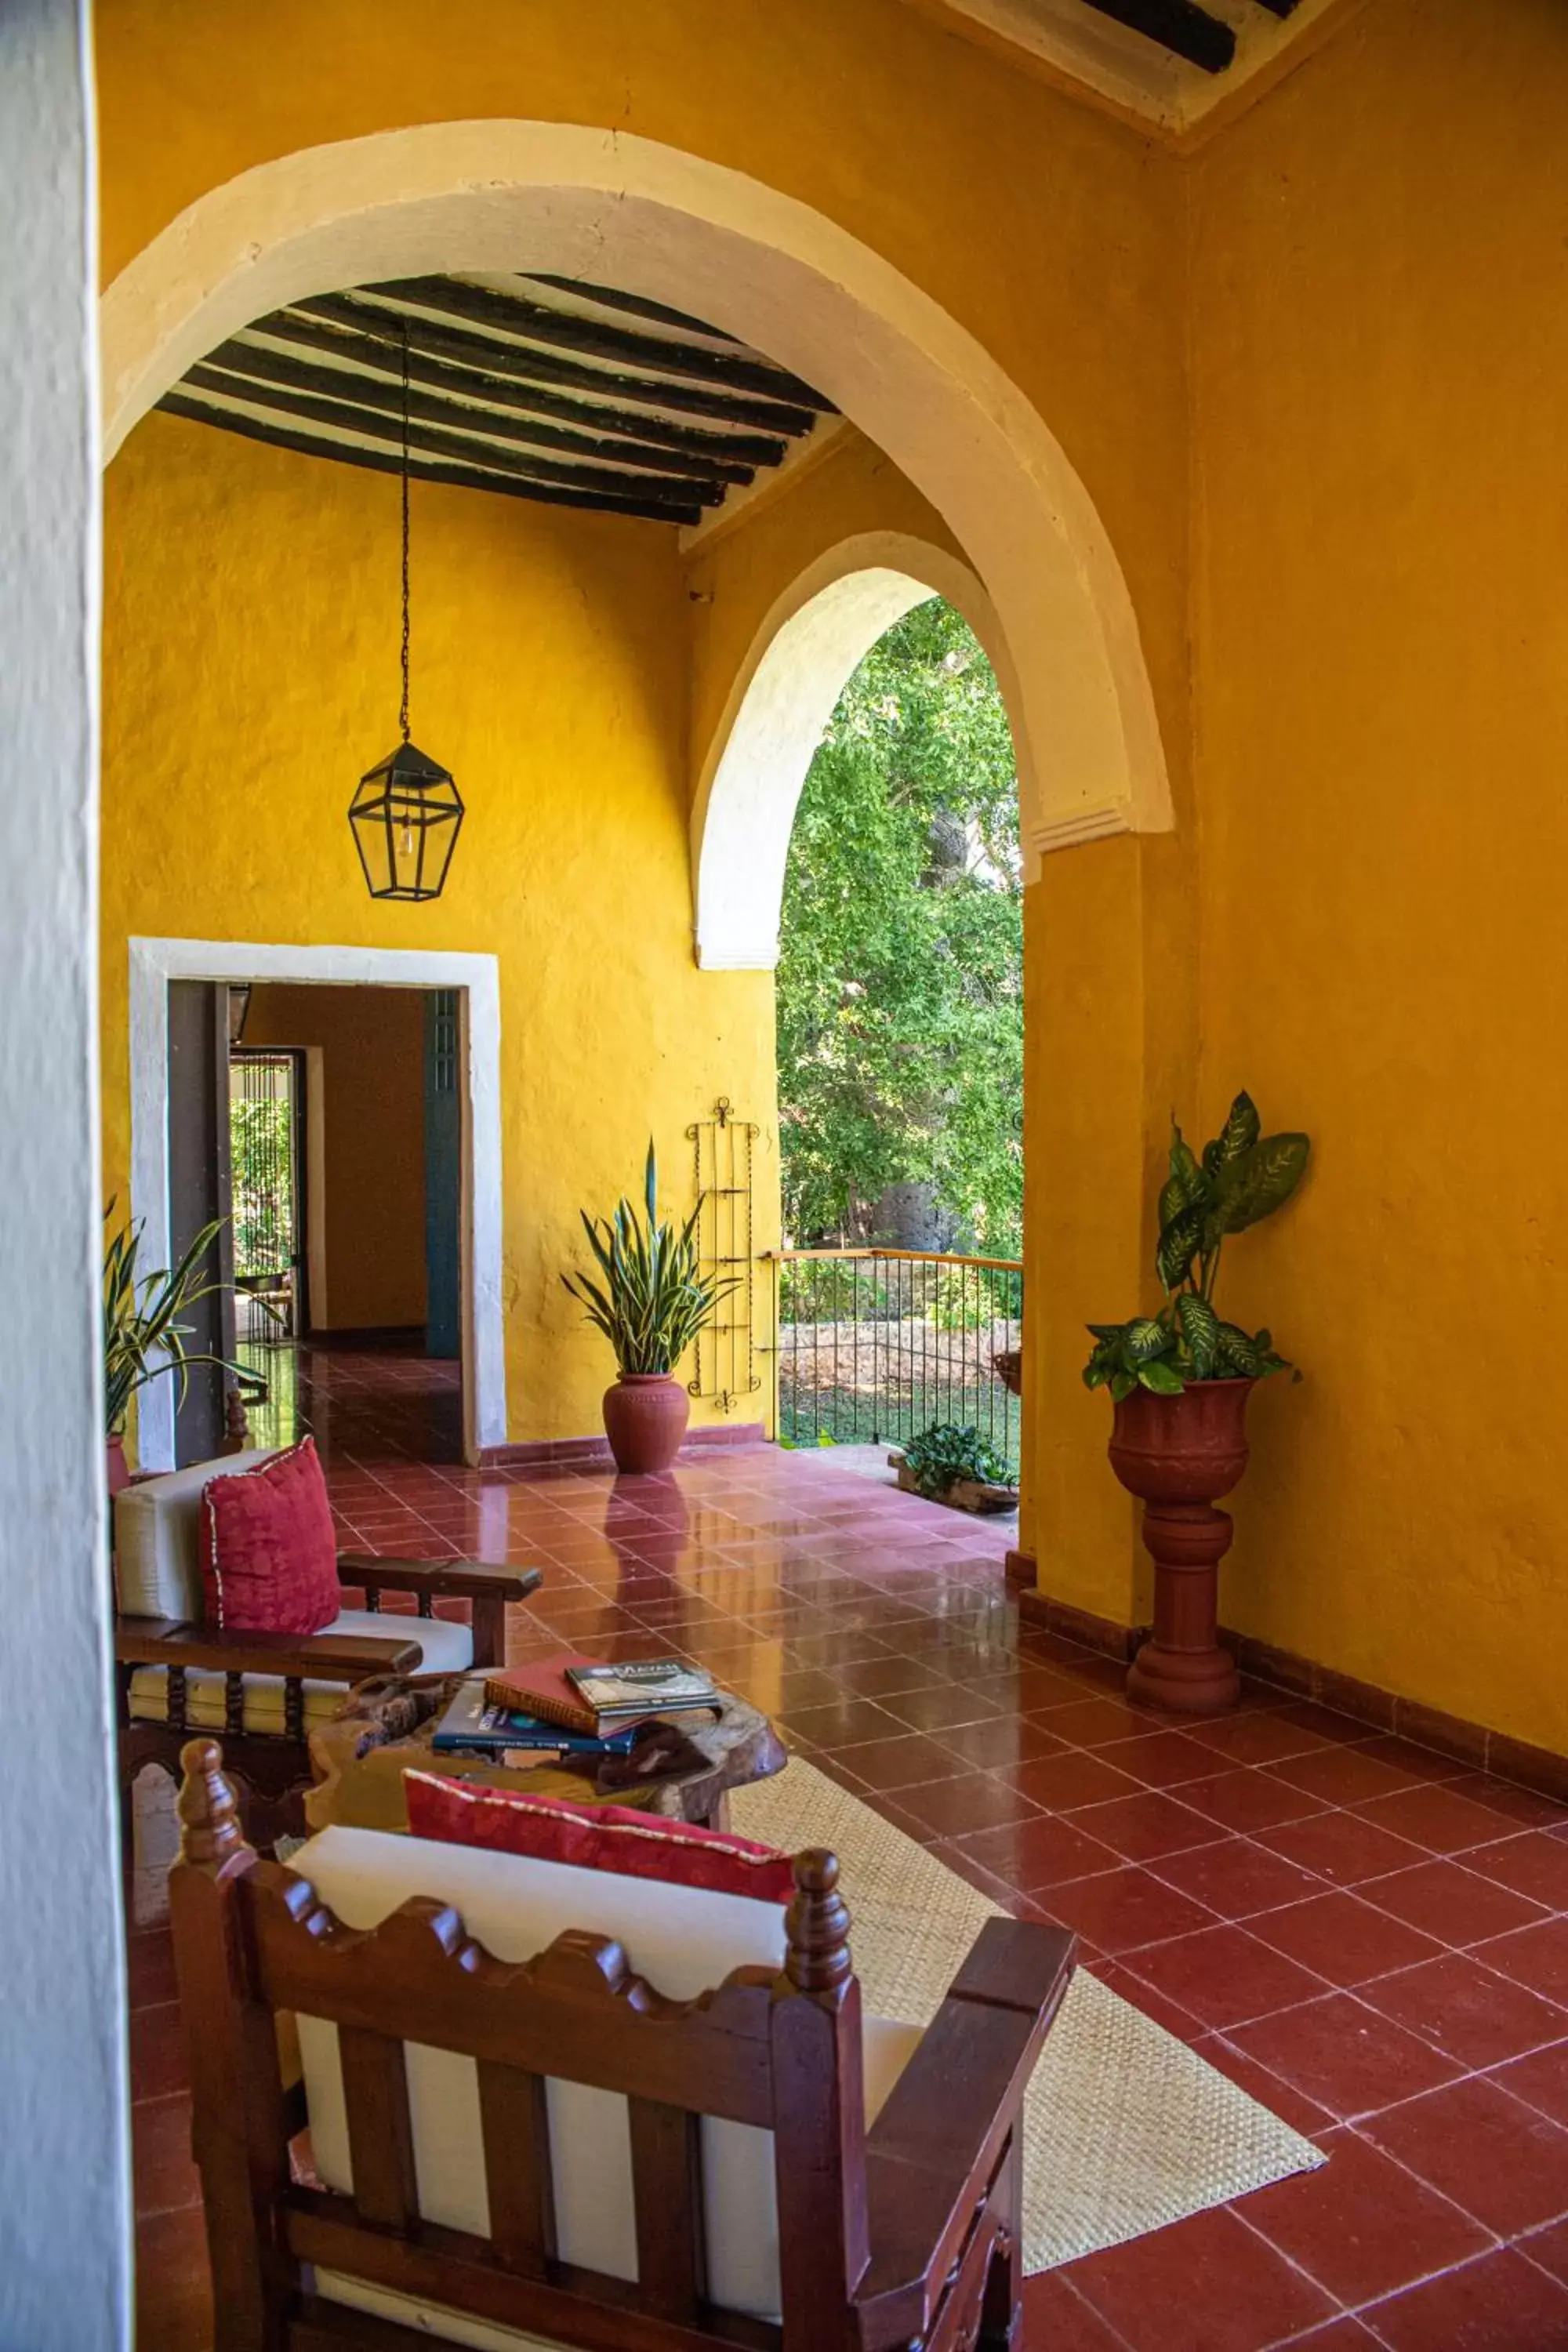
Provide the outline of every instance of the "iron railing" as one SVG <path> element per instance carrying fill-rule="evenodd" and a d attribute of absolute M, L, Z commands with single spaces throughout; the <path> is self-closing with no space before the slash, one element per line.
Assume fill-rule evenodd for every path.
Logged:
<path fill-rule="evenodd" d="M 1019 1261 L 935 1253 L 866 1248 L 784 1251 L 773 1255 L 777 1430 L 790 1444 L 903 1443 L 937 1422 L 975 1427 L 1016 1468 L 1020 1454 L 1017 1353 L 1021 1346 L 1023 1269 Z"/>

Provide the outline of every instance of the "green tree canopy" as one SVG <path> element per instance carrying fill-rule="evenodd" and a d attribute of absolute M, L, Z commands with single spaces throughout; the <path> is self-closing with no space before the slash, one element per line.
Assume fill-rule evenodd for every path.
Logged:
<path fill-rule="evenodd" d="M 1020 1251 L 1022 1207 L 1022 906 L 1016 770 L 1005 709 L 990 665 L 973 635 L 952 607 L 937 598 L 915 608 L 878 643 L 846 687 L 809 772 L 796 816 L 786 873 L 777 989 L 777 1029 L 785 1229 L 799 1246 L 874 1238 L 876 1202 L 891 1183 L 921 1182 L 984 1253 L 1009 1256 Z"/>

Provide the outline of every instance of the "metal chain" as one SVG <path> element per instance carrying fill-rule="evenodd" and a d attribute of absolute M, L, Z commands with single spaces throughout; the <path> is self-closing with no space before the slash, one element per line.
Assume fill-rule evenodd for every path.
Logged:
<path fill-rule="evenodd" d="M 401 663 L 402 686 L 400 719 L 402 740 L 406 744 L 410 739 L 410 576 L 409 555 L 409 488 L 410 383 L 408 323 L 405 317 L 403 324 L 401 512 L 402 613 Z"/>

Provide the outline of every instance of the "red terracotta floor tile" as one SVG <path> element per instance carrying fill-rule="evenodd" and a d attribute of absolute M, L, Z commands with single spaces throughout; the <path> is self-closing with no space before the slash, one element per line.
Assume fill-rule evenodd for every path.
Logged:
<path fill-rule="evenodd" d="M 1456 1794 L 1468 1797 L 1519 1826 L 1562 1829 L 1568 1825 L 1568 1806 L 1551 1798 L 1488 1773 L 1471 1771 L 1447 1783 Z"/>
<path fill-rule="evenodd" d="M 1112 1697 L 1079 1698 L 1062 1704 L 1050 1704 L 1024 1710 L 1036 1716 L 1048 1731 L 1076 1745 L 1094 1749 L 1164 1727 L 1164 1718 L 1148 1716 Z"/>
<path fill-rule="evenodd" d="M 1157 1859 L 1151 1866 L 1163 1881 L 1224 1917 L 1245 1920 L 1324 1892 L 1322 1880 L 1249 1838 L 1230 1837 L 1189 1852 Z"/>
<path fill-rule="evenodd" d="M 1559 1917 L 1526 1927 L 1475 1947 L 1471 1957 L 1558 2003 L 1568 2003 L 1568 1919 Z"/>
<path fill-rule="evenodd" d="M 213 2312 L 203 2212 L 198 2206 L 150 2217 L 136 2226 L 136 2352 L 209 2352 L 213 2340 Z"/>
<path fill-rule="evenodd" d="M 890 1790 L 956 1774 L 963 1769 L 959 1760 L 934 1740 L 914 1734 L 858 1741 L 847 1748 L 823 1751 L 844 1759 L 851 1771 L 868 1786 Z"/>
<path fill-rule="evenodd" d="M 187 2048 L 177 2000 L 138 2010 L 132 2016 L 130 2029 L 130 2074 L 132 2100 L 161 2098 L 173 2092 L 185 2090 L 189 2081 Z"/>
<path fill-rule="evenodd" d="M 1343 2129 L 1327 2134 L 1320 2143 L 1330 2160 L 1317 2171 L 1294 2175 L 1247 2197 L 1240 2209 L 1248 2224 L 1340 2301 L 1354 2305 L 1385 2295 L 1486 2249 L 1489 2235 L 1475 2220 L 1352 2131 Z"/>
<path fill-rule="evenodd" d="M 1528 1831 L 1465 1853 L 1464 1866 L 1555 1911 L 1568 1911 L 1568 1842 L 1552 1833 Z"/>
<path fill-rule="evenodd" d="M 1320 1733 L 1288 1719 L 1288 1713 L 1248 1713 L 1194 1727 L 1192 1736 L 1231 1764 L 1265 1765 L 1318 1751 L 1326 1744 Z"/>
<path fill-rule="evenodd" d="M 1058 1756 L 1031 1760 L 1008 1769 L 1006 1776 L 1013 1784 L 1046 1810 L 1059 1813 L 1119 1798 L 1130 1798 L 1147 1793 L 1142 1783 L 1107 1763 L 1100 1754 L 1079 1749 L 1069 1749 Z"/>
<path fill-rule="evenodd" d="M 1563 2126 L 1568 2126 L 1568 2039 L 1489 2071 L 1489 2078 Z"/>
<path fill-rule="evenodd" d="M 1265 1944 L 1240 1927 L 1226 1922 L 1142 1950 L 1127 1963 L 1133 1972 L 1210 2028 L 1223 2031 L 1310 2000 L 1324 1989 L 1324 1979 Z"/>
<path fill-rule="evenodd" d="M 1121 1858 L 1106 1845 L 1070 1822 L 1040 1815 L 1031 1820 L 964 1838 L 957 1843 L 976 1863 L 1021 1892 L 1032 1895 L 1055 1884 L 1120 1867 Z"/>
<path fill-rule="evenodd" d="M 1251 1932 L 1336 1986 L 1347 1988 L 1439 1956 L 1444 1947 L 1349 1893 L 1336 1890 L 1264 1915 L 1251 1922 Z"/>
<path fill-rule="evenodd" d="M 177 2093 L 162 2098 L 138 2101 L 132 2109 L 133 2175 L 135 2208 L 138 2218 L 184 2209 L 200 2202 L 200 2177 L 191 2157 L 191 2105 L 188 2094 Z"/>
<path fill-rule="evenodd" d="M 1229 1830 L 1249 1833 L 1314 1816 L 1326 1811 L 1322 1801 L 1274 1778 L 1269 1772 L 1254 1768 L 1238 1768 L 1203 1779 L 1182 1783 L 1176 1792 L 1182 1801 Z"/>
<path fill-rule="evenodd" d="M 1154 1791 L 1141 1790 L 1136 1794 L 1076 1809 L 1071 1817 L 1073 1824 L 1130 1861 L 1148 1862 L 1214 1842 L 1214 1823 L 1170 1797 Z"/>
<path fill-rule="evenodd" d="M 1491 1843 L 1500 1816 L 1445 1785 L 1412 1788 L 1355 1808 L 1360 1817 L 1434 1853 L 1452 1854 Z"/>
<path fill-rule="evenodd" d="M 1518 2251 L 1564 2285 L 1568 2285 L 1568 2221 L 1560 2221 L 1518 2240 Z"/>
<path fill-rule="evenodd" d="M 1289 2352 L 1376 2352 L 1377 2340 L 1362 2322 L 1352 2315 L 1347 2315 L 1307 2333 L 1289 2339 Z"/>
<path fill-rule="evenodd" d="M 860 1696 L 879 1700 L 900 1693 L 939 1686 L 942 1678 L 928 1666 L 906 1655 L 892 1654 L 846 1664 L 836 1670 L 837 1679 L 847 1689 Z"/>
<path fill-rule="evenodd" d="M 960 1682 L 951 1681 L 933 1687 L 889 1696 L 880 1702 L 904 1727 L 941 1738 L 962 1726 L 1004 1719 L 1002 1710 L 994 1699 L 981 1696 Z"/>
<path fill-rule="evenodd" d="M 1111 2330 L 1075 2290 L 1060 2270 L 1026 2279 L 1022 2287 L 1023 2340 L 1017 2352 L 1037 2346 L 1047 2352 L 1126 2352 L 1125 2338 Z"/>
<path fill-rule="evenodd" d="M 1040 1896 L 1041 1907 L 1058 1923 L 1070 1927 L 1105 1955 L 1115 1957 L 1214 1925 L 1213 1914 L 1141 1868 L 1128 1867 L 1048 1888 Z"/>
<path fill-rule="evenodd" d="M 1065 2279 L 1113 2328 L 1131 2352 L 1251 2352 L 1304 2330 L 1334 2312 L 1331 2298 L 1228 2210 L 1218 2208 L 1065 2267 Z"/>
<path fill-rule="evenodd" d="M 1218 2032 L 1205 2033 L 1191 2044 L 1194 2052 L 1276 2116 L 1308 2137 L 1320 2137 L 1327 2129 L 1339 2127 L 1330 2112 L 1283 2078 L 1272 2073 Z"/>
<path fill-rule="evenodd" d="M 1360 1814 L 1334 1811 L 1258 1832 L 1258 1840 L 1271 1850 L 1335 1885 L 1356 1885 L 1367 1878 L 1384 1875 L 1420 1861 L 1423 1849 Z"/>
<path fill-rule="evenodd" d="M 1363 1882 L 1356 1890 L 1362 1899 L 1450 1946 L 1470 1946 L 1540 1922 L 1545 1916 L 1539 1906 L 1460 1864 L 1443 1859 L 1430 1861 L 1384 1877 Z"/>
<path fill-rule="evenodd" d="M 171 1935 L 167 1927 L 129 1934 L 127 1939 L 129 2002 L 132 2010 L 175 2000 L 177 1991 Z"/>
<path fill-rule="evenodd" d="M 1187 1735 L 1173 1731 L 1146 1732 L 1104 1746 L 1096 1751 L 1101 1761 L 1149 1786 L 1174 1790 L 1183 1784 L 1213 1778 L 1213 1754 Z"/>
<path fill-rule="evenodd" d="M 1495 2078 L 1472 2077 L 1367 2118 L 1358 2126 L 1361 2134 L 1505 2239 L 1568 2214 L 1568 2132 L 1500 2087 Z"/>
<path fill-rule="evenodd" d="M 1472 2069 L 1489 2067 L 1568 2036 L 1568 2012 L 1461 1954 L 1452 1953 L 1363 1985 L 1359 1996 L 1376 2010 Z"/>
<path fill-rule="evenodd" d="M 1336 1745 L 1307 1756 L 1291 1758 L 1267 1768 L 1268 1774 L 1333 1806 L 1350 1806 L 1418 1785 L 1407 1773 L 1368 1755 L 1360 1746 Z"/>
<path fill-rule="evenodd" d="M 1389 2352 L 1560 2352 L 1568 2343 L 1568 2291 L 1514 2250 L 1502 2249 L 1372 2307 L 1364 2316 Z"/>
<path fill-rule="evenodd" d="M 875 1740 L 894 1740 L 907 1728 L 877 1702 L 844 1695 L 829 1704 L 782 1707 L 779 1718 L 785 1729 L 810 1747 L 837 1750 Z"/>
<path fill-rule="evenodd" d="M 1226 2038 L 1336 2116 L 1349 2120 L 1448 2083 L 1465 2071 L 1456 2061 L 1348 1993 L 1336 1993 L 1237 2028 Z"/>
<path fill-rule="evenodd" d="M 1373 1738 L 1390 1736 L 1374 1734 L 1366 1723 L 1314 1701 L 1299 1699 L 1288 1700 L 1277 1710 L 1280 1720 L 1289 1725 L 1311 1731 L 1326 1741 L 1360 1743 Z"/>
<path fill-rule="evenodd" d="M 967 1770 L 947 1779 L 899 1789 L 897 1800 L 901 1809 L 920 1823 L 922 1834 L 947 1839 L 993 1829 L 1016 1822 L 1040 1818 L 1039 1810 L 1028 1798 L 994 1775 Z"/>
<path fill-rule="evenodd" d="M 1011 1766 L 1051 1755 L 1069 1753 L 1067 1745 L 1028 1718 L 1003 1714 L 981 1723 L 966 1725 L 940 1734 L 942 1744 L 966 1763 L 980 1769 L 1003 1770 Z"/>

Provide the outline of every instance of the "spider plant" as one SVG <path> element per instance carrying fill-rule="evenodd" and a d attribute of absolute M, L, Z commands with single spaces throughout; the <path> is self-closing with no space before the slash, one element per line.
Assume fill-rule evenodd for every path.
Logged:
<path fill-rule="evenodd" d="M 137 1267 L 143 1224 L 121 1225 L 107 1241 L 103 1266 L 102 1298 L 106 1427 L 110 1438 L 123 1435 L 132 1398 L 142 1387 L 166 1370 L 176 1373 L 183 1401 L 190 1364 L 211 1363 L 237 1373 L 242 1369 L 216 1355 L 186 1349 L 191 1328 L 180 1319 L 193 1306 L 225 1286 L 199 1276 L 200 1263 L 220 1229 L 222 1221 L 214 1221 L 196 1234 L 176 1266 L 142 1275 Z M 105 1223 L 114 1215 L 114 1200 L 105 1212 Z"/>
<path fill-rule="evenodd" d="M 711 1320 L 721 1301 L 738 1286 L 738 1277 L 705 1276 L 700 1268 L 697 1230 L 701 1203 L 681 1227 L 657 1218 L 657 1157 L 650 1139 L 646 1160 L 643 1213 L 623 1195 L 610 1220 L 582 1214 L 582 1222 L 604 1283 L 579 1273 L 561 1276 L 564 1286 L 585 1308 L 587 1318 L 609 1338 L 621 1374 L 668 1376 L 688 1346 Z"/>

